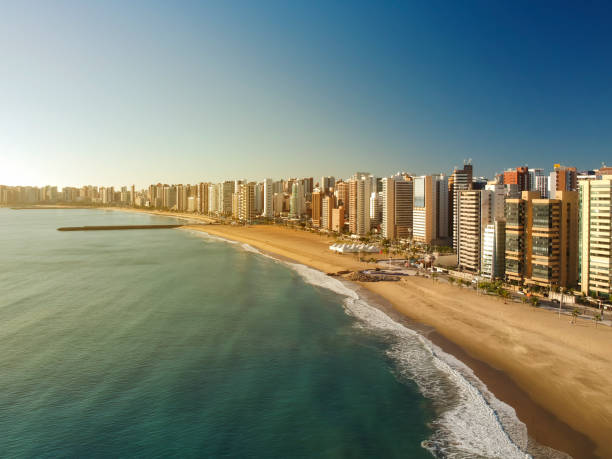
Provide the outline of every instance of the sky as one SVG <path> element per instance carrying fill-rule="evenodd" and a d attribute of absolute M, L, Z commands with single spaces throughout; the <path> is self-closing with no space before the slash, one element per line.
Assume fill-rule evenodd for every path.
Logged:
<path fill-rule="evenodd" d="M 475 175 L 488 177 L 507 168 L 525 165 L 550 169 L 557 163 L 591 169 L 612 161 L 612 2 L 514 1 L 250 1 L 194 2 L 142 1 L 0 1 L 0 184 L 77 186 L 170 183 L 331 175 L 346 177 L 358 170 L 384 176 L 403 170 L 417 174 L 448 172 L 471 157 Z"/>

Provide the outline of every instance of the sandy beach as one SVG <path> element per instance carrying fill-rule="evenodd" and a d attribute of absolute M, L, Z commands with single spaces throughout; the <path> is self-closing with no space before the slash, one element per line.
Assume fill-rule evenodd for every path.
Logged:
<path fill-rule="evenodd" d="M 519 417 L 528 426 L 529 434 L 539 442 L 578 457 L 612 457 L 612 445 L 608 438 L 612 428 L 612 395 L 606 386 L 612 379 L 612 329 L 579 320 L 574 326 L 566 316 L 557 317 L 555 313 L 516 303 L 506 303 L 496 298 L 478 295 L 472 290 L 424 278 L 410 277 L 398 282 L 371 282 L 359 284 L 390 302 L 397 311 L 412 319 L 435 328 L 435 334 L 451 348 L 456 347 L 454 354 L 464 354 L 463 358 L 498 397 L 515 408 Z M 275 226 L 211 225 L 204 227 L 194 225 L 192 229 L 247 243 L 263 251 L 293 260 L 325 272 L 362 269 L 369 265 L 350 255 L 337 255 L 327 248 L 334 241 L 326 236 Z"/>

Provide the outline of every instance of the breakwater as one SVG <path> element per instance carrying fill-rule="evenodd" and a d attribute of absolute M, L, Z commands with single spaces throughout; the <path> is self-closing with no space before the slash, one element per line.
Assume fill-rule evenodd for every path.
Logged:
<path fill-rule="evenodd" d="M 185 225 L 181 224 L 170 224 L 166 225 L 123 225 L 101 226 L 91 226 L 69 227 L 62 227 L 56 229 L 59 231 L 93 231 L 116 230 L 129 230 L 152 229 L 166 229 L 179 228 Z"/>

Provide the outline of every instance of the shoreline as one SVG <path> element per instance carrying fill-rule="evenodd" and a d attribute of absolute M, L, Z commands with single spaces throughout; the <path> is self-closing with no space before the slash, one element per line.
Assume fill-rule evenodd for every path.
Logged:
<path fill-rule="evenodd" d="M 538 443 L 576 457 L 606 457 L 612 454 L 611 447 L 607 442 L 608 421 L 612 410 L 607 403 L 609 396 L 595 405 L 577 402 L 569 404 L 567 394 L 575 390 L 582 391 L 583 387 L 576 387 L 574 379 L 564 386 L 563 381 L 550 380 L 551 387 L 547 387 L 546 380 L 555 374 L 543 368 L 547 366 L 544 362 L 540 371 L 535 367 L 532 375 L 520 370 L 522 360 L 515 361 L 502 350 L 494 356 L 500 345 L 508 345 L 503 338 L 494 348 L 477 351 L 482 347 L 473 329 L 458 333 L 444 326 L 444 305 L 439 303 L 427 305 L 434 310 L 433 315 L 415 313 L 415 307 L 406 307 L 407 303 L 416 303 L 418 309 L 433 291 L 444 289 L 468 297 L 467 301 L 473 302 L 474 298 L 501 308 L 502 302 L 492 298 L 477 297 L 476 293 L 456 286 L 444 286 L 437 284 L 432 288 L 432 281 L 420 278 L 403 280 L 399 282 L 353 282 L 360 287 L 390 304 L 394 312 L 410 321 L 434 329 L 424 336 L 431 336 L 434 343 L 469 366 L 498 399 L 514 408 L 519 419 L 526 424 L 529 436 Z M 208 227 L 184 227 L 189 229 L 248 244 L 266 253 L 308 266 L 323 272 L 336 272 L 345 269 L 364 269 L 369 264 L 353 260 L 350 256 L 312 253 L 302 241 L 310 240 L 326 251 L 330 241 L 326 237 L 300 231 L 277 227 L 233 227 L 229 225 L 212 225 Z M 504 307 L 521 309 L 522 315 L 531 314 L 528 319 L 532 321 L 534 313 L 556 321 L 556 316 L 553 312 L 533 309 L 528 306 L 515 303 Z M 502 318 L 490 327 L 504 328 L 502 335 L 510 333 Z M 598 429 L 585 431 L 583 421 L 590 419 L 590 427 L 602 421 Z M 597 333 L 605 337 L 607 343 L 612 343 L 612 335 L 599 327 Z M 275 237 L 281 232 L 291 240 L 292 244 L 284 244 Z M 581 328 L 570 326 L 565 328 L 591 332 L 590 326 L 581 323 Z M 597 420 L 597 414 L 590 414 L 598 409 L 603 413 L 602 419 Z M 415 286 L 419 291 L 417 295 L 406 296 Z M 470 314 L 466 313 L 458 322 L 470 320 Z M 495 335 L 488 333 L 486 337 L 490 344 Z M 535 337 L 536 342 L 544 342 L 546 337 Z M 554 394 L 545 394 L 551 389 L 556 389 Z M 600 379 L 601 384 L 608 379 Z M 612 369 L 612 364 L 605 367 Z"/>
<path fill-rule="evenodd" d="M 557 321 L 554 313 L 519 304 L 503 305 L 498 300 L 476 296 L 475 292 L 455 286 L 445 286 L 426 279 L 416 278 L 393 282 L 350 282 L 367 296 L 372 295 L 375 304 L 385 303 L 383 310 L 396 320 L 418 331 L 443 350 L 466 364 L 498 399 L 514 408 L 517 416 L 527 427 L 529 437 L 541 444 L 577 457 L 612 457 L 612 446 L 608 444 L 607 432 L 612 430 L 612 396 L 606 395 L 605 386 L 612 378 L 612 358 L 601 354 L 612 342 L 612 334 L 584 323 L 569 327 L 565 320 Z M 202 232 L 225 239 L 244 243 L 284 261 L 300 263 L 323 273 L 363 269 L 374 264 L 363 263 L 348 255 L 331 254 L 327 247 L 334 241 L 325 236 L 276 226 L 217 225 L 195 226 L 184 225 L 183 229 Z M 204 216 L 127 208 L 102 208 L 208 222 L 215 221 Z M 505 322 L 513 316 L 515 308 L 532 326 L 522 325 L 516 330 Z M 573 350 L 577 342 L 568 330 L 575 330 L 586 343 Z M 548 333 L 548 326 L 568 335 L 568 339 Z M 531 348 L 545 347 L 538 355 L 530 355 Z M 573 369 L 566 379 L 563 375 L 563 369 Z M 474 312 L 474 303 L 485 308 Z M 586 354 L 579 360 L 576 354 Z"/>

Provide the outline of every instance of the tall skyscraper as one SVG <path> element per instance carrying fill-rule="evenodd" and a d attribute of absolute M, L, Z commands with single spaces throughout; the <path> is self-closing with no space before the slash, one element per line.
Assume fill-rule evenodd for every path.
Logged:
<path fill-rule="evenodd" d="M 305 203 L 304 200 L 304 194 L 303 190 L 302 185 L 299 181 L 293 181 L 292 188 L 290 200 L 290 218 L 300 218 L 304 212 Z"/>
<path fill-rule="evenodd" d="M 381 224 L 382 220 L 382 193 L 376 191 L 372 191 L 370 198 L 370 216 L 371 226 L 377 226 Z"/>
<path fill-rule="evenodd" d="M 581 291 L 592 296 L 599 296 L 608 299 L 612 298 L 612 239 L 611 235 L 612 227 L 612 175 L 602 175 L 601 180 L 580 180 L 580 277 Z"/>
<path fill-rule="evenodd" d="M 222 214 L 227 216 L 232 214 L 232 210 L 233 206 L 232 204 L 233 200 L 234 186 L 235 186 L 233 181 L 225 181 L 220 188 L 219 198 L 220 200 L 220 208 L 219 210 Z"/>
<path fill-rule="evenodd" d="M 382 219 L 381 230 L 383 237 L 390 239 L 405 238 L 412 234 L 413 226 L 413 190 L 414 184 L 411 177 L 407 176 L 396 176 L 382 179 Z"/>
<path fill-rule="evenodd" d="M 476 273 L 480 272 L 481 266 L 481 262 L 482 244 L 485 228 L 489 224 L 493 222 L 492 213 L 493 199 L 493 192 L 486 190 L 462 190 L 458 192 L 457 206 L 455 210 L 457 217 L 457 222 L 455 236 L 459 268 Z"/>
<path fill-rule="evenodd" d="M 505 219 L 494 219 L 494 221 L 485 226 L 482 245 L 481 270 L 481 275 L 491 280 L 500 279 L 504 279 L 505 267 Z"/>
<path fill-rule="evenodd" d="M 357 172 L 349 181 L 349 229 L 351 233 L 361 236 L 367 235 L 370 230 L 370 220 L 369 203 L 372 190 L 372 177 L 367 173 Z"/>
<path fill-rule="evenodd" d="M 273 204 L 273 198 L 274 194 L 273 185 L 273 180 L 269 178 L 264 180 L 264 185 L 263 196 L 264 200 L 263 207 L 263 216 L 270 219 L 274 217 Z"/>
<path fill-rule="evenodd" d="M 335 195 L 328 195 L 323 197 L 322 202 L 321 227 L 325 229 L 332 230 L 332 212 L 335 207 Z"/>
<path fill-rule="evenodd" d="M 448 243 L 448 180 L 443 174 L 414 177 L 413 235 L 413 239 L 417 242 L 428 244 L 436 243 L 437 244 Z"/>
<path fill-rule="evenodd" d="M 321 227 L 322 201 L 322 191 L 316 187 L 312 193 L 311 201 L 312 219 L 312 223 L 314 227 Z"/>
<path fill-rule="evenodd" d="M 250 223 L 256 218 L 255 197 L 256 182 L 249 182 L 247 183 L 241 183 L 239 186 L 238 200 L 239 212 L 239 220 Z"/>
<path fill-rule="evenodd" d="M 335 192 L 338 206 L 343 206 L 345 216 L 348 211 L 349 199 L 349 187 L 348 183 L 341 180 L 335 182 Z"/>
<path fill-rule="evenodd" d="M 330 188 L 335 188 L 335 177 L 331 176 L 322 176 L 321 179 L 320 187 L 321 191 L 325 194 L 329 194 Z"/>
<path fill-rule="evenodd" d="M 455 211 L 460 191 L 472 189 L 473 173 L 473 167 L 470 161 L 464 164 L 463 169 L 455 169 L 448 181 L 449 199 L 449 203 L 448 207 L 449 213 L 449 236 L 452 236 L 453 240 L 453 248 L 457 246 L 456 234 L 457 220 L 457 215 Z"/>

